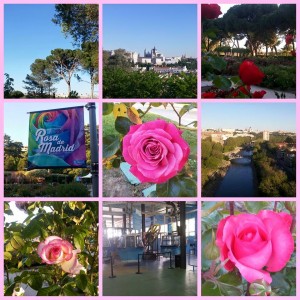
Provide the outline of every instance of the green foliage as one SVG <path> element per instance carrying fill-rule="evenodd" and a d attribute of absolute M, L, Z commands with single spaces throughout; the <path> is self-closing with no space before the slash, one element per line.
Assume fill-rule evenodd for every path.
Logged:
<path fill-rule="evenodd" d="M 22 149 L 24 145 L 20 142 L 13 141 L 10 136 L 9 136 L 5 134 L 4 137 L 4 159 L 5 157 L 4 164 L 4 170 L 7 171 L 15 171 L 18 169 L 18 165 L 20 161 L 23 157 Z"/>
<path fill-rule="evenodd" d="M 262 69 L 263 73 L 266 75 L 261 85 L 261 86 L 273 89 L 277 89 L 285 91 L 286 90 L 295 89 L 296 87 L 296 67 L 295 65 L 291 66 L 271 65 L 268 66 L 263 68 Z"/>
<path fill-rule="evenodd" d="M 59 296 L 63 295 L 84 296 L 97 296 L 98 282 L 98 202 L 78 202 L 74 201 L 60 202 L 37 201 L 35 202 L 24 202 L 23 209 L 28 215 L 27 219 L 22 223 L 14 222 L 11 223 L 5 222 L 4 246 L 6 250 L 5 255 L 5 296 L 11 296 L 15 287 L 28 285 L 37 292 L 37 296 Z M 78 254 L 78 259 L 80 263 L 87 271 L 74 276 L 70 276 L 62 271 L 58 265 L 48 265 L 43 263 L 37 252 L 37 248 L 39 241 L 43 241 L 47 236 L 57 236 L 69 241 L 75 248 L 80 248 L 82 252 Z M 6 205 L 5 216 L 9 211 L 9 207 L 7 202 Z M 17 276 L 11 276 L 17 272 Z"/>
<path fill-rule="evenodd" d="M 14 84 L 14 79 L 9 76 L 9 74 L 5 73 L 4 76 L 5 76 L 4 89 L 4 98 L 12 98 L 12 93 L 14 90 L 13 86 Z"/>
<path fill-rule="evenodd" d="M 99 15 L 98 11 L 99 7 L 97 4 L 56 4 L 55 9 L 56 13 L 52 21 L 57 25 L 61 26 L 62 30 L 66 35 L 70 34 L 74 40 L 75 43 L 80 45 L 86 42 L 98 42 L 99 36 L 99 31 L 98 27 L 99 19 L 98 21 Z"/>
<path fill-rule="evenodd" d="M 124 98 L 130 99 L 131 98 L 146 98 L 150 99 L 161 98 L 197 98 L 197 76 L 193 74 L 184 74 L 184 73 L 167 77 L 161 77 L 161 75 L 152 71 L 148 71 L 144 72 L 127 70 L 123 68 L 117 67 L 112 68 L 110 67 L 103 68 L 103 98 L 113 98 L 117 99 Z"/>
<path fill-rule="evenodd" d="M 19 184 L 18 185 L 12 184 L 6 184 L 4 189 L 4 193 L 6 197 L 89 197 L 89 192 L 87 188 L 84 184 L 78 183 L 74 183 L 53 185 L 31 184 Z"/>
<path fill-rule="evenodd" d="M 72 90 L 73 91 L 70 91 L 69 95 L 68 93 L 68 98 L 71 99 L 76 99 L 80 98 L 78 93 L 77 92 Z"/>
<path fill-rule="evenodd" d="M 275 197 L 294 197 L 296 194 L 296 183 L 288 178 L 287 174 L 276 166 L 276 148 L 273 148 L 271 143 L 266 142 L 261 144 L 260 149 L 256 150 L 253 156 L 254 165 L 255 167 L 259 182 L 259 191 L 262 196 Z"/>
<path fill-rule="evenodd" d="M 55 75 L 59 77 L 65 81 L 68 87 L 68 91 L 67 94 L 70 95 L 71 91 L 71 80 L 74 74 L 78 69 L 80 64 L 81 50 L 77 50 L 65 49 L 58 48 L 51 51 L 51 55 L 50 55 L 46 57 L 47 65 L 48 63 L 51 67 L 51 68 Z"/>
<path fill-rule="evenodd" d="M 167 181 L 166 183 L 158 184 L 157 183 L 156 191 L 156 195 L 159 197 L 196 197 L 197 195 L 197 184 L 194 179 L 184 177 L 182 176 L 175 176 Z"/>

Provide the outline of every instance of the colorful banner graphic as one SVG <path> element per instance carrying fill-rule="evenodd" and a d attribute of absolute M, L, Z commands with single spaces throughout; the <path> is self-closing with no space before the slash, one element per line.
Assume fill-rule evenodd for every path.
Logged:
<path fill-rule="evenodd" d="M 84 126 L 84 116 L 83 107 L 73 107 L 53 110 L 33 112 L 30 113 L 29 128 L 28 159 L 28 169 L 47 168 L 82 168 L 86 167 L 86 152 Z"/>

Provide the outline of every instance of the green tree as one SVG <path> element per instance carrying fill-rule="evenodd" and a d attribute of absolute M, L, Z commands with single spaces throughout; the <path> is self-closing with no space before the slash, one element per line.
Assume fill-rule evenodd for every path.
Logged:
<path fill-rule="evenodd" d="M 14 84 L 14 79 L 9 76 L 9 74 L 5 73 L 4 76 L 5 76 L 4 89 L 4 98 L 10 98 L 11 94 L 14 90 L 13 86 Z"/>
<path fill-rule="evenodd" d="M 21 158 L 23 157 L 22 152 L 23 144 L 20 142 L 13 141 L 9 135 L 5 134 L 4 137 L 4 152 L 5 166 L 5 170 L 9 171 L 13 170 L 17 170 L 17 166 Z"/>
<path fill-rule="evenodd" d="M 79 66 L 80 62 L 81 51 L 79 50 L 62 49 L 58 48 L 51 51 L 51 55 L 46 58 L 47 62 L 52 66 L 52 69 L 54 73 L 65 81 L 68 87 L 68 96 L 71 92 L 71 81 L 72 77 L 76 71 L 78 71 Z"/>
<path fill-rule="evenodd" d="M 62 30 L 66 35 L 70 34 L 74 40 L 77 45 L 87 42 L 98 42 L 99 38 L 98 27 L 98 20 L 99 16 L 98 7 L 100 7 L 96 4 L 56 4 L 55 7 L 56 13 L 52 21 L 57 25 L 61 26 Z"/>
<path fill-rule="evenodd" d="M 98 74 L 98 42 L 86 42 L 82 44 L 82 53 L 80 59 L 80 64 L 83 72 L 88 74 L 90 79 L 91 91 L 90 97 L 94 99 L 94 86 L 98 83 L 99 79 Z M 78 75 L 77 78 L 79 81 L 83 81 L 82 80 Z"/>
<path fill-rule="evenodd" d="M 54 71 L 51 64 L 47 60 L 41 59 L 37 59 L 30 65 L 31 75 L 27 75 L 25 81 L 22 81 L 25 83 L 25 87 L 24 87 L 27 91 L 28 96 L 34 98 L 38 97 L 40 98 L 49 97 L 57 90 L 52 86 L 56 83 L 61 79 Z"/>

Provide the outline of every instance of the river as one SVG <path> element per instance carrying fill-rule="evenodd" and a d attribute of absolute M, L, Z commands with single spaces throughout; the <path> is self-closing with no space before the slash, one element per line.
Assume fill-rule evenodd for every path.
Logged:
<path fill-rule="evenodd" d="M 252 159 L 253 152 L 244 150 L 239 153 L 241 157 L 231 160 L 231 164 L 226 174 L 222 180 L 214 196 L 217 197 L 252 197 L 257 196 L 257 181 L 255 175 Z"/>

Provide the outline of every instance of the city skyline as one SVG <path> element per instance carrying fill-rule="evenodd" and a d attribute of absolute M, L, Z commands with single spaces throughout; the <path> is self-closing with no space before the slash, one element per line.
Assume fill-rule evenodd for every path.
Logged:
<path fill-rule="evenodd" d="M 197 57 L 197 6 L 193 4 L 141 4 L 137 5 L 133 4 L 105 4 L 103 7 L 103 49 L 108 50 L 124 49 L 128 51 L 134 51 L 142 55 L 145 49 L 150 50 L 155 46 L 159 51 L 168 57 L 185 55 L 188 57 Z"/>
<path fill-rule="evenodd" d="M 202 103 L 202 111 L 201 126 L 202 130 L 211 128 L 212 129 L 226 128 L 243 129 L 251 127 L 254 131 L 257 130 L 262 131 L 266 130 L 271 132 L 275 131 L 296 132 L 296 107 L 295 103 Z M 280 120 L 285 120 L 281 122 Z"/>

